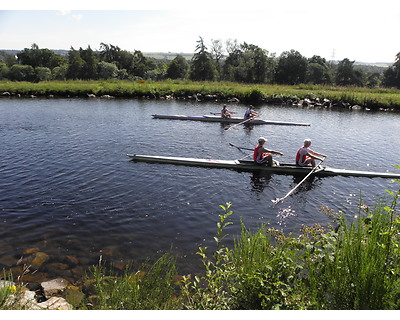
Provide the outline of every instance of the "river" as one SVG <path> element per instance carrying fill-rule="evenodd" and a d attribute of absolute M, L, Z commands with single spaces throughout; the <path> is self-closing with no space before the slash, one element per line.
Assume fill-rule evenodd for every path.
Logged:
<path fill-rule="evenodd" d="M 389 179 L 377 178 L 338 177 L 316 178 L 303 184 L 296 193 L 274 207 L 271 200 L 282 197 L 300 181 L 292 176 L 257 174 L 227 170 L 131 162 L 126 153 L 207 158 L 238 159 L 248 155 L 229 145 L 253 148 L 261 135 L 269 138 L 266 146 L 284 153 L 278 160 L 282 162 L 293 162 L 295 154 L 305 138 L 312 138 L 312 149 L 329 155 L 324 164 L 334 167 L 370 171 L 398 171 L 400 143 L 400 113 L 319 109 L 264 105 L 256 107 L 264 119 L 312 123 L 310 127 L 265 125 L 261 126 L 240 126 L 227 130 L 220 123 L 209 123 L 152 119 L 152 114 L 176 114 L 201 115 L 219 111 L 221 103 L 214 103 L 178 101 L 78 99 L 0 99 L 0 134 L 1 152 L 0 175 L 0 267 L 18 270 L 15 261 L 35 250 L 46 253 L 50 260 L 40 268 L 48 277 L 61 275 L 72 279 L 77 276 L 76 268 L 97 263 L 101 259 L 110 259 L 118 263 L 132 262 L 138 265 L 148 258 L 153 258 L 171 250 L 178 260 L 179 272 L 191 273 L 200 259 L 195 253 L 199 246 L 212 246 L 219 214 L 223 213 L 219 206 L 231 201 L 233 224 L 225 230 L 233 237 L 240 232 L 240 217 L 248 228 L 254 229 L 265 223 L 289 231 L 297 231 L 302 224 L 326 223 L 330 221 L 321 210 L 323 206 L 342 211 L 349 217 L 355 216 L 360 199 L 367 205 L 373 205 L 377 197 L 386 197 L 385 189 L 397 190 L 398 186 Z M 235 104 L 229 107 L 242 115 L 247 106 Z"/>

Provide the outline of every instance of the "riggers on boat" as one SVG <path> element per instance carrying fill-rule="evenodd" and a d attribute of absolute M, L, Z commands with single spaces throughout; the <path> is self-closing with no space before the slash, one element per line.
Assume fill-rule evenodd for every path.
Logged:
<path fill-rule="evenodd" d="M 222 118 L 221 116 L 209 115 L 198 116 L 176 115 L 164 115 L 154 114 L 152 118 L 158 119 L 181 120 L 203 121 L 204 122 L 216 122 L 230 124 L 240 123 L 244 121 L 244 119 L 235 117 L 229 118 Z M 266 120 L 258 119 L 252 119 L 248 121 L 247 120 L 246 124 L 255 125 L 278 125 L 301 126 L 310 126 L 310 124 L 308 123 L 291 122 L 279 121 Z"/>
<path fill-rule="evenodd" d="M 278 174 L 297 175 L 307 175 L 313 168 L 311 167 L 299 167 L 293 164 L 286 164 L 282 163 L 271 167 L 269 166 L 256 164 L 252 161 L 248 160 L 228 160 L 206 159 L 160 156 L 155 156 L 131 154 L 127 154 L 132 160 L 142 162 L 171 164 L 178 165 L 195 166 L 213 168 L 231 169 L 239 171 L 257 171 L 268 172 Z M 387 172 L 374 172 L 339 169 L 323 166 L 317 168 L 313 174 L 319 176 L 344 176 L 367 177 L 372 178 L 376 177 L 387 178 L 400 178 L 400 173 L 398 174 Z"/>

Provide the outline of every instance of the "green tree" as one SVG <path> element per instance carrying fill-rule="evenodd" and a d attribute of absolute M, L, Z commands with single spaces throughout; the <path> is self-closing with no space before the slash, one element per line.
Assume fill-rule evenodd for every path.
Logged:
<path fill-rule="evenodd" d="M 117 78 L 121 80 L 124 80 L 129 78 L 129 75 L 126 69 L 118 69 L 117 74 Z"/>
<path fill-rule="evenodd" d="M 48 49 L 40 49 L 37 44 L 32 44 L 31 49 L 26 48 L 21 52 L 17 54 L 18 59 L 18 63 L 26 65 L 30 65 L 34 68 L 39 67 L 46 67 L 52 69 L 57 66 L 61 65 L 66 59 L 60 55 L 59 55 Z"/>
<path fill-rule="evenodd" d="M 133 54 L 133 68 L 132 72 L 135 77 L 138 77 L 142 79 L 146 79 L 147 77 L 148 72 L 155 69 L 156 65 L 154 61 L 146 58 L 141 51 L 137 50 L 135 50 Z"/>
<path fill-rule="evenodd" d="M 212 43 L 211 52 L 213 58 L 215 62 L 217 72 L 217 76 L 218 78 L 221 77 L 222 71 L 222 60 L 224 56 L 223 54 L 224 52 L 223 48 L 222 41 L 218 39 L 216 40 L 212 39 L 211 42 Z"/>
<path fill-rule="evenodd" d="M 34 81 L 35 79 L 35 71 L 33 67 L 29 65 L 25 65 L 15 64 L 9 69 L 8 78 L 13 81 Z"/>
<path fill-rule="evenodd" d="M 336 74 L 336 84 L 345 86 L 352 85 L 363 86 L 364 82 L 363 77 L 364 77 L 364 73 L 360 70 L 355 70 L 353 65 L 355 61 L 351 61 L 347 58 L 346 58 L 339 62 L 339 63 L 337 67 Z"/>
<path fill-rule="evenodd" d="M 308 64 L 307 59 L 298 52 L 299 51 L 292 50 L 286 51 L 281 54 L 278 60 L 278 62 L 275 77 L 276 82 L 282 84 L 295 84 L 304 83 L 306 79 L 307 66 Z"/>
<path fill-rule="evenodd" d="M 102 61 L 99 63 L 98 70 L 99 78 L 102 79 L 116 79 L 118 76 L 118 70 L 117 66 L 113 63 L 109 63 L 104 61 Z"/>
<path fill-rule="evenodd" d="M 383 77 L 383 84 L 388 87 L 395 87 L 400 88 L 400 52 L 396 55 L 396 58 L 395 62 L 392 66 L 385 70 Z"/>
<path fill-rule="evenodd" d="M 8 79 L 8 75 L 9 69 L 7 65 L 5 64 L 7 63 L 0 62 L 0 80 L 3 80 Z"/>
<path fill-rule="evenodd" d="M 50 68 L 44 67 L 39 67 L 35 68 L 36 79 L 35 79 L 37 82 L 42 81 L 47 81 L 51 80 L 52 76 L 52 74 Z"/>
<path fill-rule="evenodd" d="M 85 61 L 81 58 L 80 53 L 80 52 L 71 47 L 70 51 L 68 53 L 68 66 L 66 75 L 67 79 L 82 79 L 82 70 L 85 63 Z"/>
<path fill-rule="evenodd" d="M 370 88 L 374 88 L 379 87 L 382 81 L 381 76 L 381 74 L 377 72 L 374 72 L 369 74 L 366 81 L 366 85 Z"/>
<path fill-rule="evenodd" d="M 184 79 L 187 75 L 189 69 L 189 65 L 187 61 L 183 56 L 179 55 L 177 55 L 168 65 L 166 73 L 166 77 L 172 79 Z"/>
<path fill-rule="evenodd" d="M 225 62 L 223 70 L 223 77 L 225 80 L 250 83 L 262 83 L 271 81 L 273 73 L 273 63 L 272 59 L 268 58 L 268 52 L 255 45 L 244 43 L 239 46 L 235 46 L 231 48 L 228 56 Z"/>
<path fill-rule="evenodd" d="M 98 77 L 98 65 L 99 61 L 95 52 L 88 45 L 88 49 L 84 49 L 80 48 L 79 52 L 80 56 L 83 60 L 84 61 L 81 72 L 81 79 L 89 80 L 90 79 L 97 79 Z"/>
<path fill-rule="evenodd" d="M 116 46 L 110 44 L 100 43 L 100 60 L 111 63 L 115 63 L 118 69 L 126 69 L 128 73 L 133 73 L 133 68 L 134 58 L 132 54 L 127 51 L 123 50 Z"/>
<path fill-rule="evenodd" d="M 327 63 L 326 59 L 319 56 L 314 55 L 312 58 L 308 59 L 308 64 L 306 76 L 306 82 L 317 84 L 332 84 L 334 79 L 332 67 Z"/>
<path fill-rule="evenodd" d="M 4 51 L 0 51 L 0 62 L 4 62 L 6 65 L 6 66 L 10 67 L 15 64 L 17 63 L 17 58 L 16 56 L 11 54 Z"/>
<path fill-rule="evenodd" d="M 54 68 L 52 71 L 52 79 L 55 80 L 65 80 L 66 78 L 67 73 L 68 69 L 68 64 L 66 63 L 64 64 L 63 64 Z"/>
<path fill-rule="evenodd" d="M 196 52 L 192 59 L 192 63 L 190 67 L 190 79 L 194 81 L 212 81 L 215 79 L 216 69 L 211 55 L 208 51 L 201 36 L 199 41 L 197 41 L 197 45 L 195 50 Z"/>

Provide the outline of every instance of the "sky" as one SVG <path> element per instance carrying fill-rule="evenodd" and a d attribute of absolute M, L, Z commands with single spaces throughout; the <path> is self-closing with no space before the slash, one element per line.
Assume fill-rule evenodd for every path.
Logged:
<path fill-rule="evenodd" d="M 140 0 L 130 0 L 128 6 L 125 1 L 115 0 L 111 1 L 75 0 L 64 1 L 22 0 L 0 4 L 0 49 L 9 49 L 22 50 L 29 47 L 34 43 L 41 48 L 56 49 L 85 48 L 89 46 L 94 50 L 100 49 L 100 43 L 112 44 L 126 51 L 188 53 L 194 53 L 198 40 L 202 37 L 207 47 L 211 49 L 211 40 L 221 40 L 225 47 L 226 40 L 235 40 L 239 43 L 253 44 L 277 56 L 286 51 L 295 50 L 307 58 L 318 55 L 328 60 L 341 60 L 345 58 L 362 62 L 375 63 L 382 62 L 393 63 L 397 54 L 400 50 L 399 33 L 400 29 L 400 1 L 396 0 L 365 1 L 351 0 L 248 0 L 244 1 L 208 0 Z"/>

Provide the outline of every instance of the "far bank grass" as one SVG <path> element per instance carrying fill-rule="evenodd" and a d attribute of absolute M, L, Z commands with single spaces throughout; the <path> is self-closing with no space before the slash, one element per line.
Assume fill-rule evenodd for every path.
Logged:
<path fill-rule="evenodd" d="M 375 109 L 382 108 L 394 108 L 400 110 L 400 90 L 395 89 L 377 88 L 343 87 L 332 86 L 310 85 L 303 84 L 290 86 L 286 85 L 246 84 L 227 82 L 205 82 L 181 81 L 124 81 L 120 80 L 104 81 L 53 81 L 36 83 L 22 82 L 0 81 L 0 93 L 7 92 L 24 96 L 47 96 L 52 95 L 58 97 L 86 97 L 89 93 L 97 96 L 106 95 L 123 98 L 131 98 L 146 97 L 155 99 L 169 95 L 176 97 L 187 97 L 195 94 L 208 95 L 215 95 L 218 100 L 225 100 L 233 98 L 237 98 L 243 103 L 272 102 L 279 103 L 280 101 L 285 102 L 291 99 L 328 99 L 334 103 L 341 102 L 347 102 L 351 104 Z"/>

